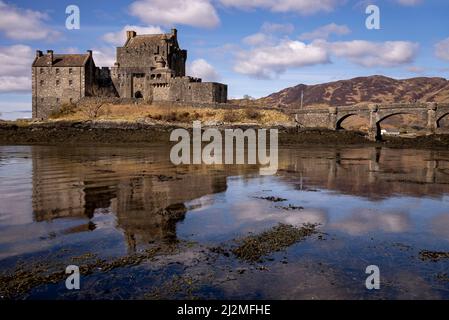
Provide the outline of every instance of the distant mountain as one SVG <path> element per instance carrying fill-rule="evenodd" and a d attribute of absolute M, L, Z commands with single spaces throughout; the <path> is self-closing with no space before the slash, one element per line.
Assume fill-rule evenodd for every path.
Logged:
<path fill-rule="evenodd" d="M 296 86 L 288 88 L 260 99 L 253 101 L 254 104 L 260 106 L 284 108 L 296 108 L 300 106 L 302 92 L 304 92 L 304 106 L 322 105 L 335 106 L 342 106 L 368 102 L 374 103 L 413 102 L 417 101 L 424 102 L 449 102 L 449 81 L 443 78 L 433 78 L 423 77 L 400 80 L 393 79 L 388 77 L 375 75 L 376 76 L 362 77 L 315 85 L 308 85 L 300 84 Z"/>

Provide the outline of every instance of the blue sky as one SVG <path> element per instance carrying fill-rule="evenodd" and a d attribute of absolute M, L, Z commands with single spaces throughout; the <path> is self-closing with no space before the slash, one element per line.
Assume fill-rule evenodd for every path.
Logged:
<path fill-rule="evenodd" d="M 169 31 L 172 26 L 178 28 L 180 45 L 188 51 L 188 70 L 191 75 L 202 77 L 206 80 L 228 83 L 230 97 L 241 97 L 246 94 L 257 98 L 299 83 L 313 84 L 367 75 L 380 74 L 397 78 L 432 76 L 449 78 L 449 0 L 385 0 L 381 1 L 319 0 L 140 0 L 130 1 L 82 0 L 60 1 L 0 0 L 0 111 L 3 118 L 27 117 L 31 110 L 30 67 L 36 49 L 45 50 L 52 49 L 57 53 L 83 52 L 92 48 L 97 65 L 110 66 L 114 63 L 115 47 L 123 43 L 124 31 L 131 27 L 140 32 Z M 380 8 L 380 30 L 368 30 L 364 24 L 368 16 L 364 11 L 372 3 Z M 66 8 L 70 5 L 77 5 L 80 10 L 80 30 L 66 30 Z"/>

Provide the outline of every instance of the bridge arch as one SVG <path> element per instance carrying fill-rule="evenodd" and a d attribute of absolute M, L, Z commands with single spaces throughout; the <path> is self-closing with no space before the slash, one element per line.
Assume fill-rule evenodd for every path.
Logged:
<path fill-rule="evenodd" d="M 446 118 L 448 115 L 449 117 L 449 112 L 447 112 L 445 113 L 437 119 L 437 128 L 441 128 L 441 123 L 445 117 Z"/>
<path fill-rule="evenodd" d="M 398 115 L 413 115 L 416 113 L 404 111 L 396 111 L 398 112 L 389 113 L 391 114 L 384 115 L 381 117 L 378 118 L 380 119 L 376 122 L 379 123 L 380 125 L 380 123 L 389 118 Z"/>
<path fill-rule="evenodd" d="M 341 125 L 344 121 L 350 117 L 359 115 L 356 113 L 350 113 L 345 115 L 344 115 L 337 119 L 336 125 L 336 129 L 338 130 L 343 129 Z"/>
<path fill-rule="evenodd" d="M 335 126 L 336 130 L 340 130 L 345 129 L 343 126 L 343 122 L 344 122 L 349 118 L 359 119 L 359 120 L 365 124 L 363 126 L 369 127 L 369 115 L 366 114 L 366 112 L 354 112 L 356 111 L 345 114 L 344 114 L 338 118 L 337 119 Z"/>
<path fill-rule="evenodd" d="M 386 120 L 394 116 L 401 115 L 413 115 L 416 113 L 404 111 L 398 111 L 396 112 L 390 113 L 386 115 L 379 116 L 379 120 L 376 121 L 376 140 L 382 140 L 382 136 L 381 131 L 382 130 L 381 123 Z"/>

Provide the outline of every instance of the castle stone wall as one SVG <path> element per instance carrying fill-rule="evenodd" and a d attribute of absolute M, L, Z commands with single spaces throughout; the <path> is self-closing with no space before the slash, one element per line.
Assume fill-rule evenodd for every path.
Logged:
<path fill-rule="evenodd" d="M 33 76 L 33 85 L 34 89 L 33 98 L 33 118 L 48 118 L 52 112 L 56 112 L 62 104 L 74 103 L 86 95 L 86 78 L 84 68 L 78 67 L 34 67 L 32 72 Z"/>

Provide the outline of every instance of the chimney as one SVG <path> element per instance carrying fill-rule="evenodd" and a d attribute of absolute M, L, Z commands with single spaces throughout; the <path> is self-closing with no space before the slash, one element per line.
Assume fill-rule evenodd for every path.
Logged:
<path fill-rule="evenodd" d="M 92 50 L 87 50 L 87 51 L 89 58 L 91 58 L 93 53 L 92 54 Z"/>
<path fill-rule="evenodd" d="M 36 58 L 42 57 L 43 56 L 43 52 L 39 50 L 36 50 Z"/>
<path fill-rule="evenodd" d="M 177 29 L 176 28 L 172 28 L 171 31 L 171 33 L 176 39 L 177 35 Z"/>
<path fill-rule="evenodd" d="M 132 31 L 126 31 L 127 36 L 127 40 L 129 40 L 135 37 L 136 36 L 136 32 L 131 30 Z"/>
<path fill-rule="evenodd" d="M 53 50 L 47 50 L 47 55 L 49 58 L 49 65 L 52 65 L 54 60 L 54 57 Z"/>

